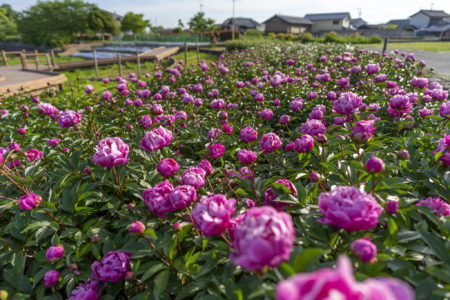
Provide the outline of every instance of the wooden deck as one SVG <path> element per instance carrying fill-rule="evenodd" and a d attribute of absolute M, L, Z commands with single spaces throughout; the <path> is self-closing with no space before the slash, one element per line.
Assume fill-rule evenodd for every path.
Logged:
<path fill-rule="evenodd" d="M 168 48 L 164 47 L 159 47 L 150 50 L 139 55 L 140 62 L 149 61 L 155 61 L 157 62 L 163 59 L 171 56 L 175 54 L 179 51 L 179 47 L 172 47 Z M 53 68 L 56 70 L 68 70 L 80 68 L 91 68 L 95 66 L 95 59 L 90 59 L 88 60 L 62 63 L 58 64 Z M 114 64 L 118 64 L 118 57 L 113 58 L 97 59 L 98 66 L 105 65 Z M 137 62 L 137 55 L 130 55 L 128 56 L 121 56 L 121 62 Z"/>
<path fill-rule="evenodd" d="M 63 74 L 57 73 L 56 72 L 40 71 L 22 70 L 22 66 L 8 66 L 4 67 L 0 67 L 0 76 L 5 79 L 0 81 L 0 97 L 9 96 L 14 94 L 20 91 L 25 92 L 38 91 L 46 88 L 50 85 L 60 87 L 62 83 L 66 81 L 67 77 Z"/>

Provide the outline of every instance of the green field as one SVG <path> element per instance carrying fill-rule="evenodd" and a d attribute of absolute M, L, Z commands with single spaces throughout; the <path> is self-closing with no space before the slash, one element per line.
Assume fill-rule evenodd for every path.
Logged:
<path fill-rule="evenodd" d="M 450 51 L 450 42 L 409 42 L 407 43 L 388 43 L 388 50 L 394 50 L 396 49 L 401 50 L 419 50 L 437 52 L 446 51 Z M 365 44 L 355 44 L 354 46 L 365 48 L 377 48 L 382 49 L 383 43 L 373 44 L 369 45 Z"/>

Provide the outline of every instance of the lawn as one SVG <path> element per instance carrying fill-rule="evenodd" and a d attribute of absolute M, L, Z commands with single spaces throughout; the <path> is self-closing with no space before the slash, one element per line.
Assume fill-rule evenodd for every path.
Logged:
<path fill-rule="evenodd" d="M 446 51 L 450 51 L 450 42 L 410 42 L 408 43 L 388 43 L 388 49 L 391 50 L 397 49 L 400 50 L 419 50 L 437 52 Z M 382 49 L 383 43 L 377 44 L 355 44 L 354 46 L 365 48 L 377 48 Z"/>

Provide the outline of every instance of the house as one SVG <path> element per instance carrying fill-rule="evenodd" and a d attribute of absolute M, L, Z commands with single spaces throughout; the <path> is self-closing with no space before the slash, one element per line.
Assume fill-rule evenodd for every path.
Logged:
<path fill-rule="evenodd" d="M 301 17 L 289 16 L 277 14 L 262 23 L 265 25 L 265 33 L 281 33 L 300 34 L 306 32 L 311 32 L 311 28 L 313 24 L 310 20 Z"/>
<path fill-rule="evenodd" d="M 329 31 L 338 31 L 350 29 L 350 19 L 351 21 L 350 13 L 346 12 L 342 12 L 338 13 L 334 13 L 312 14 L 305 14 L 305 18 L 313 22 L 312 31 L 314 33 L 324 32 Z"/>
<path fill-rule="evenodd" d="M 439 25 L 433 25 L 427 28 L 416 31 L 417 36 L 432 36 L 442 38 L 450 38 L 450 22 L 449 24 Z"/>
<path fill-rule="evenodd" d="M 258 22 L 253 19 L 249 18 L 237 17 L 235 19 L 234 17 L 234 22 L 235 30 L 237 30 L 243 33 L 248 29 L 255 29 L 262 30 L 262 25 Z M 233 27 L 233 18 L 227 18 L 220 26 L 224 29 L 231 30 Z"/>
<path fill-rule="evenodd" d="M 361 18 L 354 18 L 356 19 L 351 19 L 350 22 L 350 28 L 355 29 L 357 29 L 362 26 L 367 24 L 367 22 Z"/>
<path fill-rule="evenodd" d="M 415 29 L 416 27 L 411 24 L 411 20 L 409 19 L 392 19 L 385 25 L 392 25 L 399 29 L 406 29 L 404 30 L 411 29 Z"/>
<path fill-rule="evenodd" d="M 410 17 L 411 22 L 409 23 L 419 29 L 421 29 L 429 27 L 435 25 L 442 25 L 448 23 L 446 19 L 450 17 L 450 15 L 445 12 L 446 11 L 440 10 L 420 10 L 420 11 L 410 16 Z"/>

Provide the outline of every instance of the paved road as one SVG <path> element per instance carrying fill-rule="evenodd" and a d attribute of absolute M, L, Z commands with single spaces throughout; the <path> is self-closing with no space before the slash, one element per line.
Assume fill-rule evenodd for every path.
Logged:
<path fill-rule="evenodd" d="M 23 71 L 21 66 L 15 65 L 17 66 L 8 66 L 4 67 L 4 66 L 0 67 L 0 75 L 6 79 L 1 81 L 0 82 L 0 87 L 7 86 L 28 81 L 29 81 L 51 77 L 53 76 L 44 73 L 32 72 Z"/>

